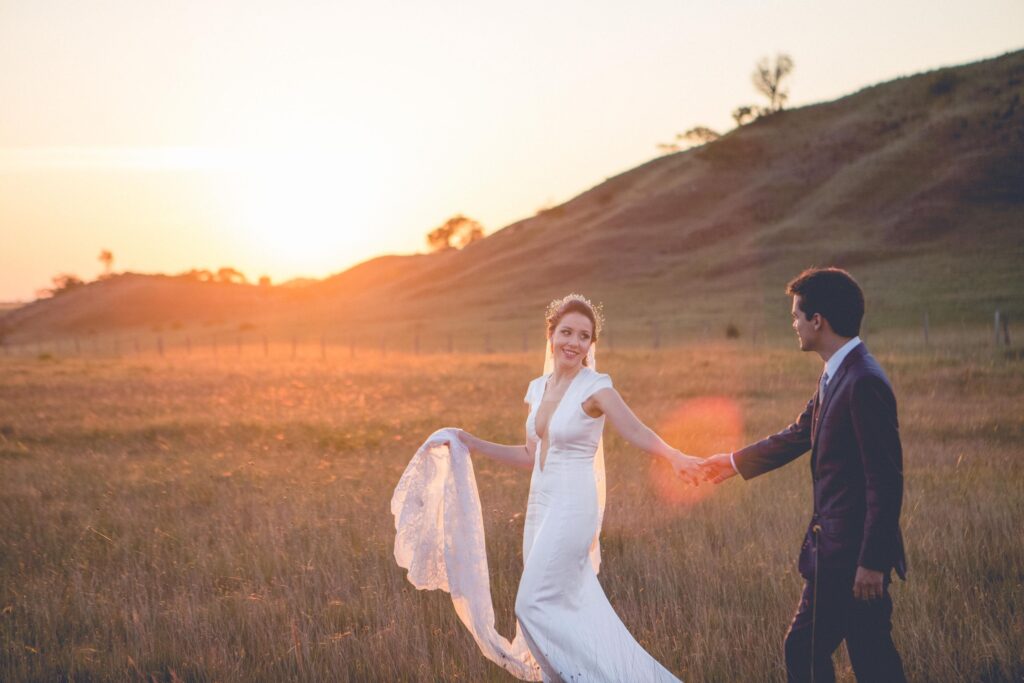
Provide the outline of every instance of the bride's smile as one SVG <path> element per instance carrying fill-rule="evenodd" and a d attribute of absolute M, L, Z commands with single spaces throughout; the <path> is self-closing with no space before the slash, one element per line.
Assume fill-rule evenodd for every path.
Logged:
<path fill-rule="evenodd" d="M 592 341 L 592 333 L 593 325 L 589 319 L 581 313 L 569 312 L 562 317 L 551 339 L 553 357 L 560 366 L 569 371 L 582 363 L 588 352 Z"/>

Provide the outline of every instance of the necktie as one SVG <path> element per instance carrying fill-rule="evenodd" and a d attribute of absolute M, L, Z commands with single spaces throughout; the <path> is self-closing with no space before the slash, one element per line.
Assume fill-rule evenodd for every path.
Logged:
<path fill-rule="evenodd" d="M 827 371 L 823 371 L 819 383 L 819 390 L 818 394 L 819 404 L 823 403 L 828 384 L 829 378 Z"/>

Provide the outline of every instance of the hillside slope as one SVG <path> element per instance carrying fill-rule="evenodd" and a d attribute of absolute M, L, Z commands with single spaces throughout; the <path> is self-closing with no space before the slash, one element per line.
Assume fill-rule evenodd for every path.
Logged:
<path fill-rule="evenodd" d="M 117 278 L 20 308 L 0 319 L 11 340 L 97 328 L 180 323 L 235 324 L 246 321 L 268 327 L 424 326 L 470 327 L 480 321 L 533 321 L 546 300 L 568 291 L 582 291 L 605 302 L 609 317 L 635 323 L 666 318 L 684 326 L 724 315 L 775 315 L 784 281 L 808 265 L 834 264 L 851 268 L 866 288 L 873 315 L 893 325 L 930 309 L 938 321 L 983 317 L 996 306 L 1024 315 L 1024 279 L 1020 274 L 1024 245 L 1024 59 L 1023 51 L 985 61 L 894 80 L 830 102 L 777 113 L 735 130 L 711 144 L 656 159 L 610 179 L 562 205 L 509 226 L 459 252 L 377 258 L 318 283 L 292 291 L 184 282 L 171 278 Z"/>

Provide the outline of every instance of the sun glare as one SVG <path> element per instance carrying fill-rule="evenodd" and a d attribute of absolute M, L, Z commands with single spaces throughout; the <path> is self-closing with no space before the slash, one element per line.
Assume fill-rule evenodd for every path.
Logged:
<path fill-rule="evenodd" d="M 364 155 L 322 153 L 295 149 L 287 151 L 265 151 L 241 155 L 233 170 L 224 179 L 228 186 L 230 220 L 254 260 L 270 264 L 275 269 L 315 273 L 336 268 L 353 254 L 362 254 L 374 246 L 376 236 L 372 227 L 373 209 L 380 193 L 380 176 L 374 172 L 372 160 Z"/>
<path fill-rule="evenodd" d="M 744 428 L 742 415 L 739 405 L 734 399 L 717 396 L 700 397 L 686 401 L 671 411 L 658 427 L 658 433 L 669 443 L 689 454 L 705 457 L 721 452 L 729 452 L 743 445 Z M 651 483 L 659 498 L 673 505 L 682 506 L 692 505 L 713 493 L 713 485 L 707 482 L 695 487 L 677 478 L 663 460 L 657 459 L 652 464 L 650 471 Z"/>

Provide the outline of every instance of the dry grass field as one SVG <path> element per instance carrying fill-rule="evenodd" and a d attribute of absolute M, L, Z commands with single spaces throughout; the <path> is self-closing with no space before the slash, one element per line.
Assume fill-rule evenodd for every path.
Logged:
<path fill-rule="evenodd" d="M 352 359 L 243 359 L 3 357 L 0 363 L 0 680 L 399 681 L 506 681 L 510 677 L 479 654 L 444 593 L 413 590 L 392 558 L 393 524 L 388 508 L 393 487 L 419 442 L 439 426 L 458 425 L 494 441 L 520 441 L 526 384 L 540 369 L 537 354 L 400 356 L 365 352 Z M 900 398 L 906 468 L 904 527 L 910 562 L 910 580 L 894 587 L 896 641 L 913 681 L 1024 681 L 1024 453 L 1024 363 L 987 350 L 928 352 L 875 345 Z M 601 581 L 627 626 L 655 656 L 687 681 L 783 681 L 781 642 L 801 587 L 794 560 L 811 503 L 806 458 L 758 480 L 687 489 L 611 434 L 606 438 L 609 490 Z M 723 343 L 675 349 L 605 353 L 600 362 L 637 413 L 680 448 L 704 456 L 782 427 L 795 416 L 815 386 L 819 363 L 789 346 L 757 349 Z M 528 479 L 527 472 L 477 462 L 499 631 L 510 635 Z M 840 679 L 852 681 L 848 662 L 839 654 Z"/>

